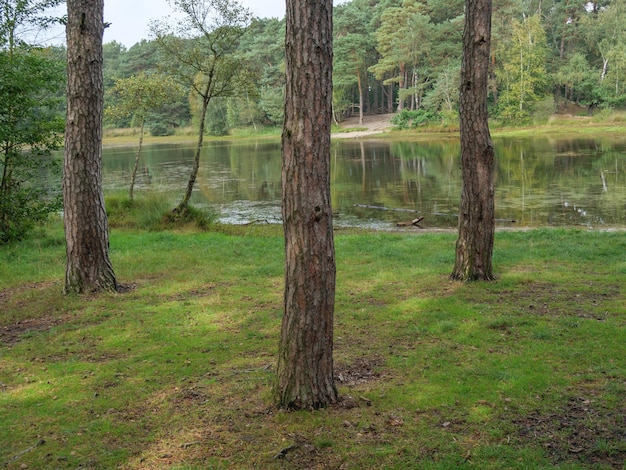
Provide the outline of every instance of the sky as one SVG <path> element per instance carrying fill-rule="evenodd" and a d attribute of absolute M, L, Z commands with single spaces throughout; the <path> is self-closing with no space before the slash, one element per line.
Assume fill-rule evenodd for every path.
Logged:
<path fill-rule="evenodd" d="M 141 40 L 151 38 L 149 26 L 152 20 L 162 19 L 172 13 L 167 0 L 104 0 L 104 21 L 110 23 L 109 27 L 105 29 L 103 40 L 106 44 L 114 40 L 129 48 Z M 239 0 L 241 4 L 251 10 L 254 16 L 262 18 L 283 18 L 285 14 L 285 0 Z M 57 43 L 63 43 L 65 39 L 64 31 L 53 31 L 50 42 Z M 65 14 L 65 5 L 61 10 L 61 14 Z"/>

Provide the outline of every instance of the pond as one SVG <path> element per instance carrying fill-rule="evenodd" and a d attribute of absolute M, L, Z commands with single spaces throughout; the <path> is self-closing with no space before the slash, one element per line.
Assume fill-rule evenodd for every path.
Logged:
<path fill-rule="evenodd" d="M 498 226 L 527 227 L 555 226 L 626 227 L 626 137 L 592 139 L 494 138 L 496 154 L 496 217 Z M 374 140 L 336 140 L 332 144 L 331 187 L 335 226 L 350 226 L 370 228 L 390 228 L 419 216 L 425 217 L 419 225 L 424 228 L 455 228 L 461 191 L 460 150 L 458 139 L 442 139 L 428 142 L 389 142 Z M 209 207 L 217 213 L 220 221 L 233 224 L 255 222 L 280 223 L 281 178 L 281 161 L 280 142 L 235 143 L 225 142 L 206 142 L 192 203 Z M 145 191 L 159 192 L 176 203 L 182 196 L 192 166 L 193 144 L 154 144 L 143 149 L 135 194 Z M 135 154 L 135 147 L 105 148 L 103 155 L 104 187 L 106 192 L 127 190 Z"/>

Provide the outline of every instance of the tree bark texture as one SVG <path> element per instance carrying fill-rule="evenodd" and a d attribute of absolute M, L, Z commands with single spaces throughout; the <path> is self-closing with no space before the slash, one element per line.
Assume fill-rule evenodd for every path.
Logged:
<path fill-rule="evenodd" d="M 68 0 L 67 41 L 68 74 L 64 172 L 63 177 L 64 219 L 66 242 L 66 266 L 65 293 L 80 293 L 118 289 L 109 255 L 108 224 L 102 186 L 102 122 L 103 100 L 102 56 L 103 20 L 103 0 Z"/>
<path fill-rule="evenodd" d="M 285 119 L 282 137 L 283 157 L 282 180 L 282 210 L 285 240 L 285 280 L 284 307 L 274 399 L 279 407 L 289 409 L 317 409 L 336 402 L 338 398 L 333 376 L 333 325 L 335 286 L 335 260 L 330 193 L 330 130 L 332 115 L 332 0 L 287 0 L 286 29 L 286 76 Z"/>
<path fill-rule="evenodd" d="M 492 258 L 495 225 L 493 176 L 494 170 L 494 150 L 489 131 L 487 105 L 488 78 L 490 51 L 492 0 L 466 0 L 466 10 L 463 38 L 463 54 L 461 74 L 460 108 L 461 162 L 463 182 L 458 225 L 458 237 L 456 245 L 456 260 L 451 279 L 465 281 L 493 279 Z"/>

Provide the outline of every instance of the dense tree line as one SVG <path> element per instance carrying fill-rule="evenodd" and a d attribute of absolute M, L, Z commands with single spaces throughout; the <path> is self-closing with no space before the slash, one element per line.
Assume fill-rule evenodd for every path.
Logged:
<path fill-rule="evenodd" d="M 434 0 L 353 0 L 334 8 L 334 84 L 333 103 L 334 119 L 338 121 L 348 116 L 397 112 L 396 125 L 409 127 L 428 122 L 447 124 L 458 122 L 458 97 L 461 57 L 461 35 L 463 23 L 463 2 Z M 548 2 L 499 0 L 493 8 L 493 41 L 490 64 L 489 107 L 490 116 L 502 122 L 530 122 L 537 113 L 550 114 L 572 103 L 588 109 L 623 107 L 626 103 L 626 10 L 624 0 L 587 3 L 552 0 Z M 234 96 L 213 100 L 207 113 L 207 133 L 222 134 L 235 127 L 279 126 L 283 118 L 284 72 L 284 19 L 255 19 L 239 42 L 238 53 L 245 62 L 253 84 Z M 163 56 L 156 41 L 144 40 L 128 49 L 116 42 L 104 44 L 105 89 L 110 90 L 117 80 L 142 72 L 162 73 L 169 59 Z M 177 98 L 153 113 L 150 127 L 153 134 L 167 134 L 196 120 L 200 106 L 188 89 L 180 92 Z M 129 126 L 133 122 L 117 119 L 106 122 L 110 126 Z M 108 103 L 115 99 L 108 93 Z"/>
<path fill-rule="evenodd" d="M 334 119 L 338 121 L 348 116 L 397 112 L 396 125 L 409 127 L 428 122 L 447 124 L 458 122 L 458 103 L 463 15 L 463 1 L 419 0 L 354 0 L 334 7 L 334 82 L 333 103 Z M 590 110 L 626 106 L 626 8 L 624 0 L 597 1 L 588 3 L 551 0 L 547 2 L 498 0 L 493 8 L 493 39 L 490 71 L 489 106 L 490 116 L 502 122 L 529 122 L 537 112 L 549 114 L 573 102 Z M 207 111 L 206 133 L 223 134 L 236 127 L 280 126 L 283 118 L 284 74 L 284 19 L 254 19 L 237 43 L 237 53 L 244 62 L 252 83 L 232 96 L 213 99 Z M 120 96 L 115 92 L 116 81 L 143 74 L 164 74 L 175 65 L 155 40 L 146 39 L 128 48 L 117 42 L 104 44 L 104 71 L 105 107 L 115 107 Z M 196 125 L 201 111 L 201 102 L 188 85 L 176 90 L 175 96 L 145 116 L 145 124 L 153 135 L 172 134 L 178 127 Z M 109 114 L 104 121 L 106 127 L 128 127 L 141 125 L 134 117 Z M 62 50 L 55 57 L 64 58 Z"/>

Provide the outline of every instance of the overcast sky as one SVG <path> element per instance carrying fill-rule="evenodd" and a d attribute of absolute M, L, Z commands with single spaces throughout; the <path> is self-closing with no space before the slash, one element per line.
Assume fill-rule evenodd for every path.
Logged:
<path fill-rule="evenodd" d="M 105 30 L 103 39 L 105 43 L 115 40 L 129 48 L 142 39 L 150 39 L 149 23 L 153 20 L 162 19 L 172 12 L 166 0 L 104 0 L 104 21 L 111 24 Z M 283 18 L 285 14 L 285 0 L 239 0 L 243 5 L 251 10 L 254 16 L 265 18 Z M 51 34 L 55 37 L 49 42 L 58 43 L 63 43 L 65 39 L 65 33 L 60 29 Z M 65 4 L 61 10 L 61 14 L 65 14 Z"/>

